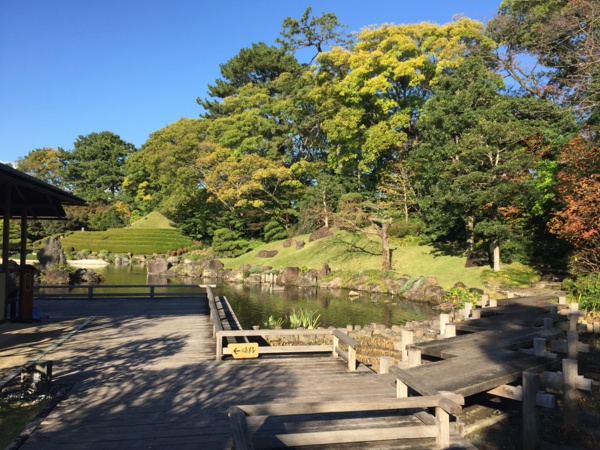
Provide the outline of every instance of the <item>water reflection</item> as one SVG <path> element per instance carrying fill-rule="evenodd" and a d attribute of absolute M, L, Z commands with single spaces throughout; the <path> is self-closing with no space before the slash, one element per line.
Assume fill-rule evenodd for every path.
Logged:
<path fill-rule="evenodd" d="M 243 328 L 249 328 L 254 325 L 264 326 L 271 314 L 276 318 L 288 316 L 294 309 L 315 310 L 321 315 L 320 325 L 342 327 L 349 325 L 364 325 L 372 323 L 379 323 L 387 326 L 400 325 L 413 320 L 423 320 L 437 315 L 427 304 L 422 303 L 408 302 L 398 297 L 385 294 L 363 294 L 358 297 L 348 297 L 348 290 L 326 290 L 314 288 L 302 288 L 290 287 L 282 289 L 274 289 L 270 286 L 226 285 L 219 285 L 214 289 L 215 295 L 226 295 Z M 106 277 L 105 284 L 192 284 L 205 283 L 205 281 L 191 278 L 148 276 L 144 266 L 115 266 L 111 265 L 97 270 Z"/>

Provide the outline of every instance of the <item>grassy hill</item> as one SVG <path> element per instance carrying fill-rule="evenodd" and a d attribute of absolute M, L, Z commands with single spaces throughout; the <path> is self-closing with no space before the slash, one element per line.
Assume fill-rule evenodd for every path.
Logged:
<path fill-rule="evenodd" d="M 361 272 L 372 269 L 381 270 L 380 242 L 376 238 L 364 235 L 354 235 L 338 230 L 331 237 L 308 243 L 309 235 L 299 236 L 295 240 L 304 240 L 306 244 L 302 249 L 296 250 L 295 246 L 284 248 L 282 240 L 260 246 L 248 253 L 236 258 L 219 258 L 227 268 L 237 269 L 244 264 L 272 266 L 275 270 L 290 266 L 319 269 L 326 261 L 333 271 Z M 435 276 L 444 288 L 449 288 L 459 280 L 471 287 L 483 287 L 482 274 L 490 269 L 485 267 L 465 268 L 466 257 L 439 255 L 432 247 L 419 245 L 403 245 L 400 240 L 391 242 L 391 246 L 395 249 L 393 253 L 393 267 L 398 276 Z M 272 258 L 257 258 L 256 254 L 261 250 L 277 250 L 278 254 Z"/>
<path fill-rule="evenodd" d="M 155 252 L 163 253 L 192 245 L 191 239 L 184 236 L 176 229 L 156 229 L 132 228 L 111 229 L 104 231 L 78 231 L 64 237 L 61 241 L 62 246 L 65 251 L 78 251 L 86 249 L 96 252 L 103 250 L 115 253 L 151 254 Z"/>
<path fill-rule="evenodd" d="M 139 229 L 175 229 L 167 218 L 158 211 L 155 211 L 150 213 L 146 216 L 141 219 L 136 221 L 131 224 L 130 228 Z"/>

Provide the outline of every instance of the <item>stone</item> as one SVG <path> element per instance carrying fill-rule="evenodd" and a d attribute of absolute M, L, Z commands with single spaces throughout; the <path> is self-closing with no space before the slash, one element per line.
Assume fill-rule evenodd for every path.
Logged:
<path fill-rule="evenodd" d="M 305 244 L 305 242 L 304 240 L 300 240 L 296 242 L 296 250 L 300 250 L 300 249 L 304 248 Z"/>
<path fill-rule="evenodd" d="M 301 272 L 300 268 L 296 267 L 286 267 L 282 272 L 277 279 L 277 284 L 281 286 L 298 285 L 300 276 L 301 276 Z"/>
<path fill-rule="evenodd" d="M 312 287 L 317 286 L 318 282 L 318 273 L 320 273 L 316 270 L 312 269 L 301 274 L 301 275 L 298 280 L 298 285 L 300 286 L 307 287 L 305 286 Z"/>
<path fill-rule="evenodd" d="M 44 245 L 41 250 L 37 253 L 37 257 L 40 263 L 41 270 L 45 271 L 57 265 L 62 265 L 66 264 L 66 259 L 59 237 L 51 237 L 45 241 Z"/>
<path fill-rule="evenodd" d="M 220 271 L 224 268 L 224 264 L 218 260 L 208 260 L 202 263 L 203 271 L 203 275 L 202 273 L 203 278 L 207 279 L 214 279 L 218 278 Z"/>
<path fill-rule="evenodd" d="M 151 260 L 147 262 L 147 271 L 148 275 L 155 275 L 159 274 L 168 270 L 170 266 L 169 262 L 163 259 L 159 259 L 155 260 Z M 117 259 L 122 257 L 115 257 L 115 264 L 117 264 Z"/>
<path fill-rule="evenodd" d="M 251 274 L 244 279 L 244 283 L 247 284 L 261 284 L 261 274 Z"/>
<path fill-rule="evenodd" d="M 81 268 L 76 270 L 73 276 L 73 282 L 80 284 L 99 284 L 104 281 L 104 277 L 100 274 L 91 269 Z"/>
<path fill-rule="evenodd" d="M 444 301 L 445 297 L 445 290 L 440 286 L 434 285 L 436 286 L 429 286 L 424 289 L 424 296 L 426 300 L 433 304 L 439 305 Z"/>
<path fill-rule="evenodd" d="M 44 284 L 49 285 L 66 285 L 71 283 L 71 277 L 70 273 L 66 270 L 60 269 L 50 269 L 45 271 L 44 278 Z"/>
<path fill-rule="evenodd" d="M 461 288 L 465 289 L 468 287 L 465 284 L 459 281 L 460 282 L 456 282 L 453 287 L 457 288 Z"/>
<path fill-rule="evenodd" d="M 312 233 L 311 234 L 309 238 L 309 242 L 311 242 L 331 236 L 333 234 L 330 228 L 323 226 L 317 230 Z"/>
<path fill-rule="evenodd" d="M 271 258 L 277 255 L 278 254 L 278 250 L 260 250 L 256 255 L 256 257 L 265 258 Z"/>
<path fill-rule="evenodd" d="M 349 297 L 358 297 L 360 296 L 359 292 L 358 292 L 351 290 L 348 294 Z"/>
<path fill-rule="evenodd" d="M 330 274 L 331 273 L 331 269 L 328 264 L 329 263 L 324 263 L 321 269 L 318 273 L 318 278 L 324 278 Z"/>
<path fill-rule="evenodd" d="M 283 248 L 289 248 L 296 245 L 296 240 L 294 239 L 288 239 L 284 241 L 282 245 L 283 245 Z"/>

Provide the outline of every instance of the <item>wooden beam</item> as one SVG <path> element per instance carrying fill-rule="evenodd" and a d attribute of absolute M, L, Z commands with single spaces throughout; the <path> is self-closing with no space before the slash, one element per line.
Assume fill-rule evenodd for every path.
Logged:
<path fill-rule="evenodd" d="M 235 450 L 253 450 L 254 448 L 252 441 L 251 435 L 249 431 L 246 419 L 246 415 L 243 410 L 235 406 L 229 408 L 228 414 L 230 419 L 232 437 Z"/>
<path fill-rule="evenodd" d="M 299 403 L 275 403 L 255 405 L 237 405 L 241 409 L 249 416 L 277 416 L 345 412 L 374 411 L 437 407 L 443 403 L 452 401 L 458 406 L 459 401 L 464 403 L 464 397 L 456 395 L 451 395 L 447 396 L 440 394 L 433 396 L 423 396 L 402 398 L 378 399 L 377 401 L 361 402 L 349 402 L 337 401 L 321 402 Z"/>

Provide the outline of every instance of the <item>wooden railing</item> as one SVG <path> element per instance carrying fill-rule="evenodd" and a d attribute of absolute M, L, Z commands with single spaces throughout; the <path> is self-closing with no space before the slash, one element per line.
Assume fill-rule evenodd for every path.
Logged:
<path fill-rule="evenodd" d="M 306 445 L 328 445 L 354 442 L 435 438 L 437 448 L 448 448 L 450 444 L 449 431 L 449 415 L 461 413 L 465 398 L 459 395 L 438 393 L 434 395 L 388 399 L 366 402 L 337 401 L 304 403 L 246 405 L 230 407 L 229 412 L 234 448 L 238 450 L 254 450 L 252 437 L 246 420 L 247 416 L 281 416 L 292 415 L 296 416 L 332 413 L 362 412 L 391 411 L 435 408 L 437 414 L 430 420 L 418 425 L 380 428 L 369 428 L 277 434 L 274 439 L 285 446 L 292 447 Z"/>
<path fill-rule="evenodd" d="M 347 361 L 349 371 L 356 371 L 356 351 L 360 344 L 338 329 L 294 329 L 296 330 L 285 329 L 277 330 L 267 329 L 265 330 L 225 330 L 216 332 L 217 346 L 217 360 L 221 360 L 224 355 L 232 355 L 231 351 L 227 348 L 223 346 L 223 338 L 228 337 L 261 337 L 265 338 L 270 336 L 274 338 L 281 336 L 315 336 L 319 337 L 332 336 L 332 344 L 296 345 L 274 346 L 259 346 L 259 354 L 307 353 L 312 353 L 325 352 L 330 353 L 335 357 L 340 356 Z M 348 350 L 345 350 L 339 346 L 341 341 L 348 346 Z"/>
<path fill-rule="evenodd" d="M 40 285 L 34 286 L 34 294 L 36 299 L 86 299 L 90 300 L 104 298 L 148 298 L 191 297 L 198 296 L 199 292 L 198 289 L 206 286 L 202 285 L 180 284 L 159 284 L 117 285 L 95 285 Z M 165 290 L 172 290 L 175 289 L 191 292 L 168 292 Z M 43 290 L 47 292 L 39 292 Z"/>

